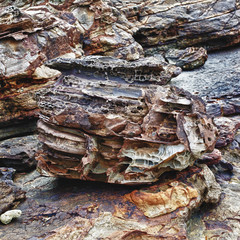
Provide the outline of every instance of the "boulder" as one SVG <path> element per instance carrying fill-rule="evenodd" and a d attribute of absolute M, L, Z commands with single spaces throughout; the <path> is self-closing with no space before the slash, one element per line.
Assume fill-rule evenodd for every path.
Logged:
<path fill-rule="evenodd" d="M 54 176 L 124 184 L 139 184 L 155 182 L 161 174 L 170 170 L 182 170 L 193 164 L 204 152 L 213 150 L 216 139 L 216 129 L 211 119 L 206 115 L 205 106 L 202 100 L 181 89 L 174 87 L 142 83 L 136 78 L 137 74 L 150 82 L 163 74 L 163 69 L 154 63 L 151 65 L 146 59 L 144 67 L 138 67 L 140 60 L 135 64 L 130 63 L 125 73 L 122 67 L 122 61 L 116 59 L 95 57 L 88 57 L 70 64 L 66 60 L 53 61 L 52 67 L 57 62 L 61 62 L 61 68 L 65 68 L 68 74 L 72 71 L 75 75 L 67 75 L 60 78 L 56 84 L 39 92 L 37 96 L 38 104 L 41 112 L 38 127 L 40 140 L 43 144 L 43 148 L 38 154 L 39 167 L 45 170 Z M 124 81 L 127 73 L 128 83 Z"/>

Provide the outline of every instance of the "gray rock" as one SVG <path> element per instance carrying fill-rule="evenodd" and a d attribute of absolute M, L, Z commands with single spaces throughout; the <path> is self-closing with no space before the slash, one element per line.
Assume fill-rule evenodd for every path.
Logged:
<path fill-rule="evenodd" d="M 8 139 L 0 142 L 0 166 L 7 167 L 12 167 L 16 169 L 18 171 L 28 171 L 35 167 L 36 166 L 35 155 L 36 151 L 40 148 L 40 144 L 38 140 L 37 135 L 30 135 L 28 136 L 20 137 Z"/>

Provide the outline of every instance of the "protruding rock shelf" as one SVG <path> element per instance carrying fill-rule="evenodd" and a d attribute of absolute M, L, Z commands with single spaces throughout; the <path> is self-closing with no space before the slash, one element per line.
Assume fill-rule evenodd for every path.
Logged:
<path fill-rule="evenodd" d="M 141 184 L 155 182 L 161 174 L 170 170 L 182 170 L 193 164 L 195 159 L 208 150 L 213 150 L 215 143 L 216 129 L 205 113 L 205 106 L 200 99 L 181 89 L 174 87 L 149 84 L 129 84 L 124 81 L 126 75 L 129 82 L 134 82 L 139 75 L 150 82 L 165 73 L 161 67 L 155 63 L 151 64 L 147 60 L 141 65 L 139 60 L 128 65 L 117 59 L 102 57 L 88 57 L 72 62 L 65 60 L 52 61 L 51 67 L 64 67 L 68 74 L 59 79 L 56 84 L 39 92 L 37 98 L 41 113 L 38 125 L 40 139 L 44 144 L 43 150 L 38 155 L 39 167 L 56 176 L 124 184 Z M 151 74 L 153 68 L 155 73 Z"/>

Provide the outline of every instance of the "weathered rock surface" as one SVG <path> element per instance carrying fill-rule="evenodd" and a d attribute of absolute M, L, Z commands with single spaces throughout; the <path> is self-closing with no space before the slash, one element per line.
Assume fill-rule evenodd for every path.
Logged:
<path fill-rule="evenodd" d="M 25 124 L 25 120 L 31 120 L 37 117 L 38 110 L 34 98 L 35 91 L 57 77 L 60 73 L 50 69 L 43 65 L 44 61 L 61 56 L 75 59 L 85 55 L 97 54 L 111 56 L 128 60 L 136 60 L 144 56 L 143 47 L 148 55 L 159 53 L 158 49 L 168 49 L 173 46 L 179 48 L 183 48 L 195 45 L 211 46 L 213 48 L 225 47 L 239 42 L 239 4 L 236 0 L 220 1 L 209 0 L 205 1 L 149 1 L 142 3 L 131 1 L 126 2 L 113 0 L 95 1 L 26 1 L 22 0 L 18 1 L 3 0 L 1 4 L 0 15 L 0 54 L 1 58 L 0 65 L 0 110 L 0 138 L 4 139 L 22 135 L 24 127 L 13 130 L 15 134 L 6 134 L 5 127 L 9 128 L 6 132 L 11 132 L 14 124 Z"/>
<path fill-rule="evenodd" d="M 116 65 L 108 66 L 114 61 L 110 58 L 88 57 L 83 60 L 76 61 L 72 64 L 60 59 L 62 66 L 69 71 L 70 67 L 80 66 L 80 71 L 74 76 L 68 75 L 62 78 L 51 88 L 45 89 L 38 93 L 38 102 L 41 112 L 38 127 L 40 133 L 39 138 L 44 144 L 44 149 L 38 154 L 39 166 L 55 176 L 128 184 L 138 184 L 154 182 L 164 172 L 170 170 L 182 170 L 193 164 L 195 159 L 207 150 L 213 150 L 215 142 L 216 129 L 205 113 L 205 107 L 200 98 L 196 98 L 192 95 L 180 89 L 166 86 L 126 84 L 121 78 L 126 76 L 121 60 L 116 60 Z M 146 63 L 138 68 L 139 61 L 127 67 L 133 71 L 127 71 L 127 80 L 133 82 L 142 78 L 150 78 L 149 81 L 154 80 L 158 74 L 162 74 L 162 68 Z M 155 71 L 152 78 L 148 74 L 152 72 L 152 65 Z M 53 61 L 53 65 L 59 66 L 57 61 Z M 103 76 L 100 72 L 106 72 Z M 104 62 L 99 63 L 101 58 Z"/>
<path fill-rule="evenodd" d="M 142 83 L 142 82 L 150 84 L 153 83 L 159 85 L 164 85 L 170 81 L 174 77 L 178 76 L 181 72 L 181 68 L 171 64 L 169 64 L 163 60 L 156 57 L 148 57 L 137 60 L 131 62 L 124 60 L 111 57 L 95 56 L 88 56 L 77 60 L 59 58 L 48 61 L 46 64 L 48 66 L 62 71 L 64 75 L 73 74 L 89 80 L 93 79 L 97 79 L 98 76 L 101 81 L 101 79 L 119 81 L 133 83 Z"/>
<path fill-rule="evenodd" d="M 240 174 L 239 131 L 240 123 L 238 105 L 239 100 L 240 68 L 239 62 L 240 52 L 240 48 L 233 48 L 226 51 L 211 53 L 206 63 L 202 68 L 194 70 L 190 72 L 186 71 L 172 81 L 172 84 L 183 87 L 194 94 L 202 97 L 207 102 L 207 113 L 214 115 L 214 121 L 219 130 L 219 136 L 216 145 L 219 151 L 206 156 L 199 161 L 211 165 L 211 169 L 216 177 L 221 186 L 222 192 L 220 201 L 215 207 L 206 205 L 194 214 L 189 221 L 187 230 L 189 239 L 221 238 L 229 240 L 233 239 L 238 240 L 240 227 L 239 220 L 239 207 L 238 200 L 240 196 Z"/>
<path fill-rule="evenodd" d="M 17 206 L 24 198 L 25 200 L 25 192 L 23 191 L 13 183 L 12 178 L 13 169 L 9 169 L 9 172 L 7 168 L 0 168 L 0 193 L 1 191 L 0 200 L 0 214 L 1 214 L 13 207 Z"/>
<path fill-rule="evenodd" d="M 24 176 L 17 176 L 16 181 L 27 193 L 27 199 L 18 207 L 22 212 L 22 217 L 14 223 L 14 227 L 10 225 L 6 226 L 0 226 L 0 237 L 4 240 L 10 239 L 15 240 L 20 239 L 70 239 L 76 237 L 83 239 L 136 239 L 140 237 L 144 239 L 187 239 L 186 224 L 186 220 L 193 209 L 199 206 L 203 201 L 212 202 L 216 202 L 219 196 L 219 187 L 216 183 L 209 169 L 205 168 L 193 167 L 176 175 L 172 173 L 165 175 L 157 185 L 149 187 L 149 192 L 168 192 L 170 182 L 178 183 L 193 189 L 197 192 L 197 197 L 192 199 L 188 205 L 180 208 L 181 202 L 179 204 L 179 208 L 171 211 L 166 208 L 167 214 L 149 218 L 144 215 L 143 211 L 139 210 L 134 203 L 127 200 L 128 195 L 136 195 L 136 188 L 127 186 L 113 185 L 95 182 L 95 183 L 85 181 L 81 182 L 72 180 L 64 179 L 46 178 L 34 172 Z M 140 193 L 148 193 L 147 188 L 145 186 L 142 190 L 138 189 Z"/>
<path fill-rule="evenodd" d="M 59 11 L 69 11 L 69 18 L 74 22 L 76 18 L 78 23 L 82 28 L 83 36 L 83 48 L 87 54 L 102 54 L 129 59 L 135 59 L 142 55 L 143 52 L 142 47 L 149 50 L 149 54 L 155 50 L 164 49 L 172 47 L 181 48 L 197 45 L 204 45 L 211 49 L 215 49 L 232 45 L 239 43 L 239 14 L 240 8 L 238 0 L 219 0 L 183 1 L 155 1 L 153 0 L 142 2 L 132 0 L 128 1 L 111 0 L 97 1 L 61 1 L 57 2 L 49 0 L 44 2 L 38 1 L 30 2 L 22 1 L 5 1 L 1 4 L 6 7 L 10 4 L 20 7 L 29 7 L 35 5 L 42 5 L 47 3 L 52 7 Z"/>
<path fill-rule="evenodd" d="M 127 199 L 135 204 L 142 212 L 143 210 L 144 215 L 151 218 L 160 216 L 174 211 L 178 209 L 184 209 L 188 211 L 195 207 L 200 205 L 203 201 L 209 203 L 217 203 L 221 192 L 219 184 L 216 183 L 214 175 L 208 167 L 203 165 L 201 171 L 197 168 L 193 168 L 188 171 L 184 171 L 178 174 L 177 177 L 172 180 L 149 187 L 145 189 L 135 190 L 126 196 Z M 188 177 L 187 174 L 191 174 Z M 193 174 L 190 172 L 193 171 Z"/>
<path fill-rule="evenodd" d="M 27 135 L 29 136 L 13 138 L 0 142 L 0 166 L 5 167 L 11 167 L 17 170 L 18 171 L 28 171 L 32 169 L 36 166 L 35 154 L 36 152 L 40 147 L 40 143 L 39 143 L 37 135 Z"/>
<path fill-rule="evenodd" d="M 180 67 L 184 70 L 189 70 L 197 68 L 203 66 L 207 59 L 207 51 L 203 48 L 190 47 L 183 50 L 175 49 L 171 49 L 166 52 L 165 57 L 168 61 L 170 63 Z"/>
<path fill-rule="evenodd" d="M 122 11 L 129 12 L 129 19 L 133 18 L 138 24 L 138 28 L 134 35 L 135 39 L 143 46 L 148 54 L 151 54 L 160 49 L 173 48 L 171 47 L 182 48 L 189 46 L 203 45 L 209 49 L 215 49 L 228 46 L 239 43 L 239 37 L 240 23 L 239 18 L 240 6 L 238 0 L 216 0 L 184 1 L 156 1 L 152 0 L 141 4 L 135 2 L 131 5 L 125 4 L 126 8 Z M 116 1 L 120 9 L 122 2 Z M 129 9 L 133 9 L 131 13 Z"/>

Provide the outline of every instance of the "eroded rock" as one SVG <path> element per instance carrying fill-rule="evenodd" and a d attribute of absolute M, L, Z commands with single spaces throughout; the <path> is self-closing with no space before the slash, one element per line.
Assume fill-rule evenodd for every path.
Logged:
<path fill-rule="evenodd" d="M 193 164 L 195 159 L 206 151 L 213 149 L 215 142 L 216 129 L 211 120 L 205 113 L 205 106 L 201 100 L 178 88 L 166 86 L 126 84 L 121 78 L 125 73 L 120 73 L 122 60 L 115 60 L 120 66 L 114 64 L 112 69 L 109 65 L 112 59 L 103 58 L 106 62 L 98 63 L 96 56 L 73 62 L 86 65 L 80 68 L 80 72 L 76 72 L 76 76 L 69 75 L 62 78 L 53 86 L 38 93 L 38 103 L 41 110 L 40 119 L 38 126 L 40 139 L 44 144 L 43 150 L 38 154 L 39 167 L 56 176 L 89 180 L 96 180 L 114 183 L 131 184 L 154 183 L 163 172 L 171 170 L 182 170 Z M 148 73 L 151 72 L 151 65 L 147 62 L 143 71 L 139 73 L 138 68 L 129 73 L 128 79 L 135 79 L 135 73 L 149 77 Z M 60 60 L 64 69 L 71 67 L 68 61 Z M 100 72 L 85 71 L 93 66 Z M 162 68 L 154 70 L 162 74 Z M 102 76 L 103 69 L 107 72 Z"/>
<path fill-rule="evenodd" d="M 199 48 L 190 47 L 183 50 L 175 49 L 169 49 L 165 55 L 166 58 L 169 62 L 170 63 L 180 67 L 184 70 L 189 70 L 203 66 L 207 59 L 207 52 L 203 47 Z"/>
<path fill-rule="evenodd" d="M 25 199 L 25 192 L 13 183 L 12 179 L 11 179 L 13 175 L 12 174 L 12 169 L 9 170 L 9 171 L 6 169 L 0 169 L 1 170 L 0 175 L 1 179 L 0 180 L 0 193 L 1 191 L 0 200 L 0 214 L 1 214 L 6 211 L 13 207 L 16 207 L 21 201 Z M 9 174 L 7 173 L 10 172 Z M 2 172 L 3 170 L 3 174 Z"/>
<path fill-rule="evenodd" d="M 239 43 L 239 35 L 240 25 L 239 16 L 240 8 L 239 1 L 235 0 L 228 0 L 192 1 L 156 1 L 152 0 L 140 5 L 136 2 L 129 6 L 126 4 L 125 12 L 130 11 L 128 18 L 131 22 L 132 17 L 134 23 L 138 23 L 138 28 L 134 35 L 135 39 L 145 48 L 149 55 L 161 49 L 168 49 L 173 47 L 180 48 L 184 48 L 188 46 L 204 45 L 209 49 L 217 49 Z M 122 6 L 119 3 L 119 8 Z"/>
<path fill-rule="evenodd" d="M 214 175 L 211 171 L 207 166 L 203 166 L 202 170 L 200 172 L 196 169 L 193 168 L 188 171 L 184 171 L 178 174 L 178 176 L 169 182 L 161 183 L 148 188 L 144 192 L 144 189 L 134 191 L 127 195 L 126 196 L 127 199 L 135 204 L 142 212 L 143 210 L 144 215 L 151 218 L 160 216 L 169 213 L 173 212 L 178 209 L 184 208 L 189 210 L 198 206 L 203 202 L 214 203 L 218 202 L 221 193 L 220 186 L 216 183 Z"/>
<path fill-rule="evenodd" d="M 49 67 L 57 69 L 62 71 L 65 75 L 69 74 L 68 70 L 72 71 L 73 74 L 81 76 L 81 72 L 88 76 L 84 76 L 86 79 L 91 77 L 95 79 L 98 75 L 100 79 L 104 77 L 105 80 L 113 80 L 120 81 L 121 79 L 127 82 L 132 83 L 134 82 L 139 83 L 143 82 L 150 83 L 154 83 L 160 85 L 164 85 L 168 82 L 174 77 L 178 76 L 181 72 L 180 68 L 166 62 L 156 57 L 152 57 L 142 58 L 138 60 L 129 62 L 129 61 L 124 60 L 111 57 L 95 56 L 88 56 L 81 59 L 74 59 L 76 60 L 59 58 L 51 60 L 46 63 Z"/>
<path fill-rule="evenodd" d="M 0 166 L 8 167 L 12 167 L 16 169 L 18 171 L 28 171 L 32 169 L 36 166 L 35 155 L 36 152 L 40 146 L 40 144 L 38 140 L 36 135 L 29 135 L 29 136 L 13 138 L 0 142 Z"/>

